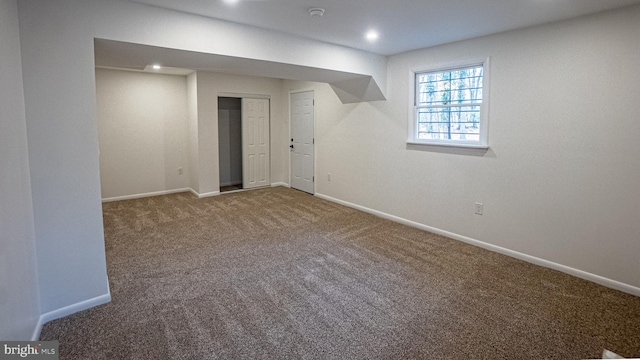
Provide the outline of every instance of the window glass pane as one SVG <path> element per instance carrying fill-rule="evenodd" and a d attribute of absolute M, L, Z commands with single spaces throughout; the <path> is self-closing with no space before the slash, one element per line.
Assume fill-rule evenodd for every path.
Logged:
<path fill-rule="evenodd" d="M 416 78 L 418 82 L 417 88 L 416 105 L 442 104 L 457 103 L 482 103 L 482 88 L 483 66 L 477 66 L 469 68 L 435 73 L 428 73 L 418 74 Z"/>
<path fill-rule="evenodd" d="M 418 139 L 440 139 L 463 140 L 479 140 L 480 124 L 480 106 L 453 106 L 425 108 L 419 108 L 417 114 L 418 124 Z"/>
<path fill-rule="evenodd" d="M 417 108 L 416 115 L 417 129 L 416 138 L 423 139 L 480 141 L 480 110 L 483 98 L 483 65 L 438 72 L 422 73 L 416 74 L 416 104 Z"/>

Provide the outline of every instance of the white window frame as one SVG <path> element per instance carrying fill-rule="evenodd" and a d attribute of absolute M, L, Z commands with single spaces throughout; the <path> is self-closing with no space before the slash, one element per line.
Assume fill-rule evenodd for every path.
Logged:
<path fill-rule="evenodd" d="M 443 65 L 426 68 L 415 69 L 410 72 L 410 95 L 408 136 L 407 145 L 430 146 L 440 146 L 457 147 L 481 149 L 488 149 L 489 114 L 490 68 L 490 58 L 482 59 L 474 59 Z M 480 109 L 480 125 L 479 140 L 422 139 L 418 139 L 417 98 L 417 74 L 424 73 L 429 73 L 442 72 L 476 66 L 483 66 L 483 97 Z"/>

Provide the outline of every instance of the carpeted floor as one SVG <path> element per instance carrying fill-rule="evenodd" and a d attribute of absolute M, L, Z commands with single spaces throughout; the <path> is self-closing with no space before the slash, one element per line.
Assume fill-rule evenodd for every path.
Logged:
<path fill-rule="evenodd" d="M 199 199 L 187 193 L 103 204 L 107 256 L 112 302 L 43 325 L 41 340 L 60 340 L 61 359 L 518 359 L 569 359 L 598 358 L 604 347 L 627 357 L 640 355 L 640 298 L 619 292 L 558 272 L 395 223 L 286 188 L 270 188 Z"/>

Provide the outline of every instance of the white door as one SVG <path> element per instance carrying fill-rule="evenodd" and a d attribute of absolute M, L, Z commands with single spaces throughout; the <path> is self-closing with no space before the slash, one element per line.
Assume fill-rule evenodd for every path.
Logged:
<path fill-rule="evenodd" d="M 260 99 L 242 98 L 242 133 L 243 155 L 243 188 L 247 189 L 257 187 L 270 185 L 270 169 L 269 136 L 270 127 L 269 124 L 269 99 Z"/>
<path fill-rule="evenodd" d="M 314 194 L 314 91 L 308 91 L 306 92 L 294 93 L 290 94 L 291 134 L 291 186 L 296 189 Z"/>

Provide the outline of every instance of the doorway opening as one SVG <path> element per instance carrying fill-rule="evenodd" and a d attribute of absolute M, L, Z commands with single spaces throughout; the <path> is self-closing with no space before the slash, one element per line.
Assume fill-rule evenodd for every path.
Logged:
<path fill-rule="evenodd" d="M 218 97 L 218 123 L 219 145 L 219 164 L 220 192 L 236 191 L 243 189 L 242 148 L 242 117 L 241 112 L 242 102 L 242 98 L 224 97 Z"/>
<path fill-rule="evenodd" d="M 222 96 L 218 98 L 219 164 L 219 174 L 220 192 L 236 191 L 266 186 L 270 186 L 270 102 L 269 98 L 239 97 L 228 97 Z"/>

